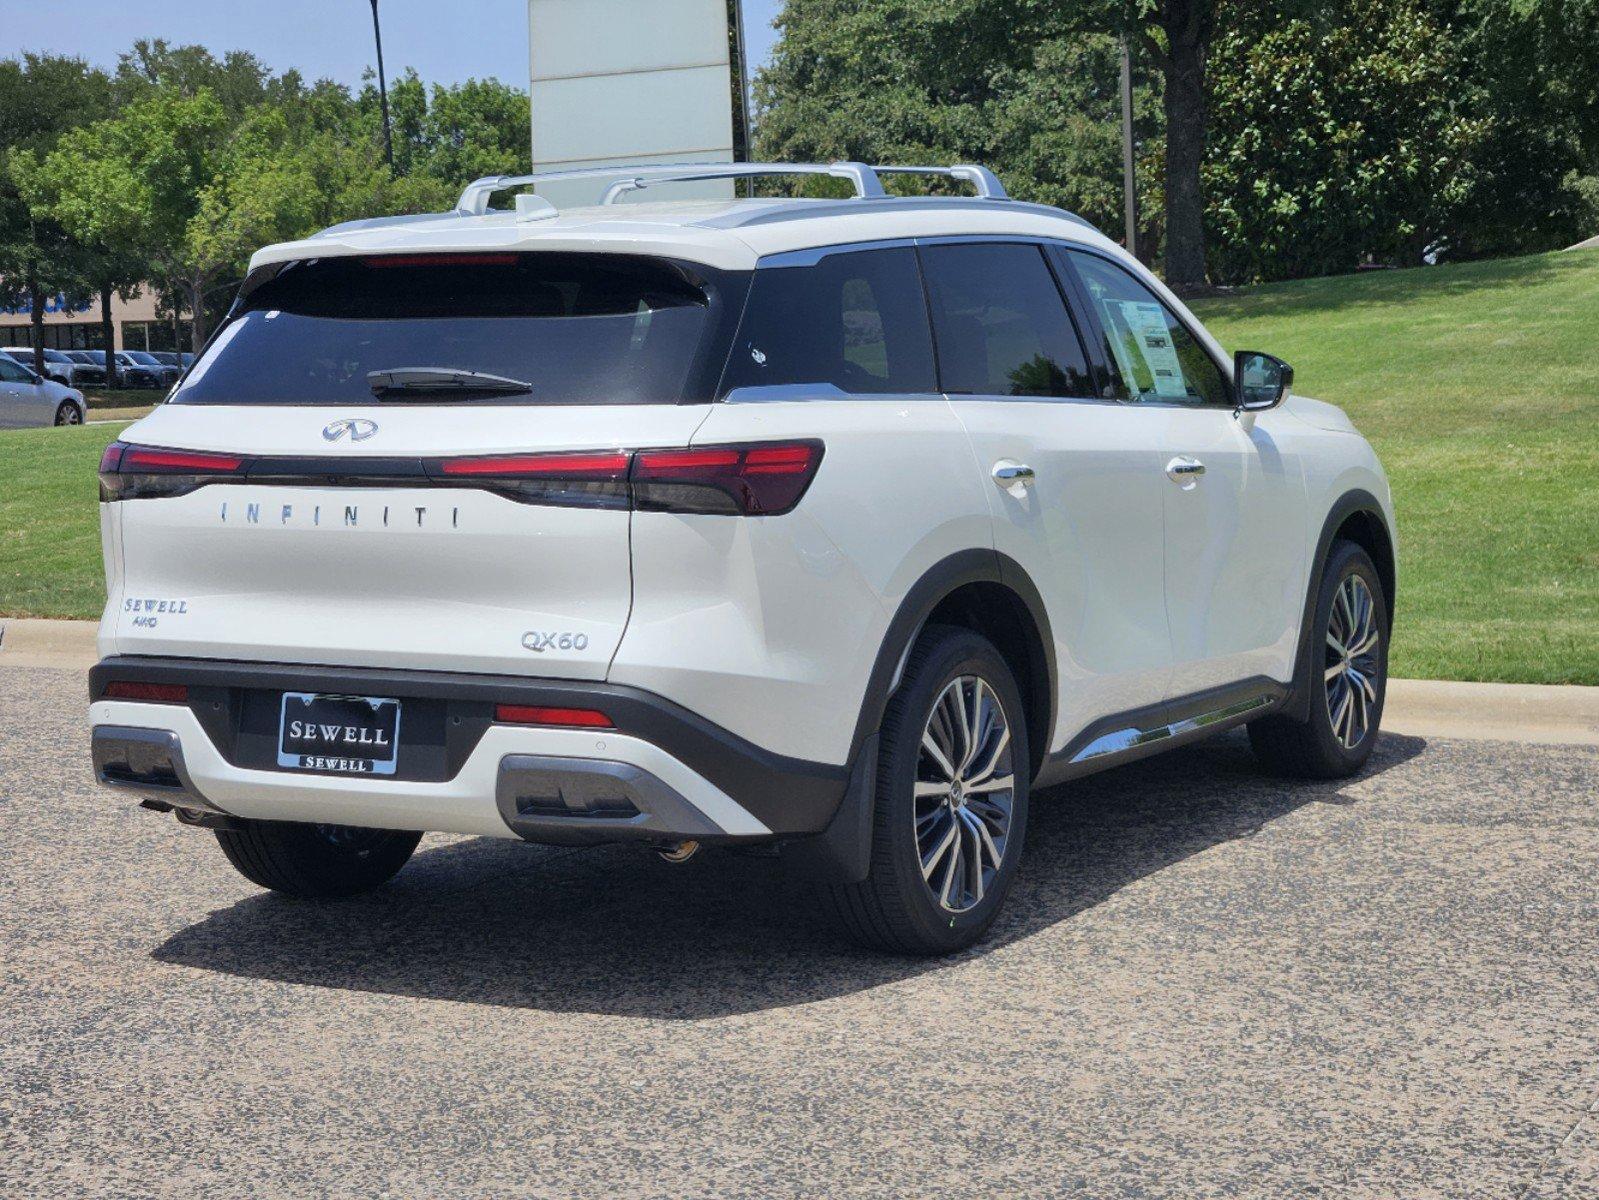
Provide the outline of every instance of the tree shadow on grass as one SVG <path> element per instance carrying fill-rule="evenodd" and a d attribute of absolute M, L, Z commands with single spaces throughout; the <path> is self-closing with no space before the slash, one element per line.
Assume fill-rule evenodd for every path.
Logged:
<path fill-rule="evenodd" d="M 420 853 L 391 886 L 359 900 L 317 905 L 255 894 L 176 934 L 153 952 L 157 961 L 247 977 L 358 991 L 553 1011 L 694 1020 L 765 1010 L 841 996 L 941 969 L 947 961 L 886 956 L 849 947 L 814 916 L 803 893 L 785 885 L 776 861 L 728 852 L 705 853 L 683 867 L 672 867 L 634 846 L 563 851 L 492 839 L 468 839 Z M 1043 792 L 1035 796 L 1022 874 L 990 939 L 954 960 L 982 955 L 1076 916 L 1146 876 L 1224 842 L 1247 836 L 1307 803 L 1353 803 L 1339 783 L 1284 782 L 1262 774 L 1237 734 Z M 1384 735 L 1364 779 L 1421 754 L 1423 739 Z"/>
<path fill-rule="evenodd" d="M 1325 277 L 1260 286 L 1246 291 L 1207 298 L 1195 303 L 1196 313 L 1206 322 L 1269 316 L 1276 318 L 1312 313 L 1322 317 L 1346 308 L 1403 305 L 1539 285 L 1561 271 L 1599 263 L 1599 253 L 1578 252 L 1571 255 L 1546 254 L 1520 258 Z"/>

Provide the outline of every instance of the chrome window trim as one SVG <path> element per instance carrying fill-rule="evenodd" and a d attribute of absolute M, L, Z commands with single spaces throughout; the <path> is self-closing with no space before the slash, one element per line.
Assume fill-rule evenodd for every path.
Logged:
<path fill-rule="evenodd" d="M 914 248 L 916 240 L 909 238 L 859 241 L 777 253 L 765 256 L 757 260 L 755 270 L 778 269 L 815 266 L 826 258 L 839 254 L 858 253 Z"/>

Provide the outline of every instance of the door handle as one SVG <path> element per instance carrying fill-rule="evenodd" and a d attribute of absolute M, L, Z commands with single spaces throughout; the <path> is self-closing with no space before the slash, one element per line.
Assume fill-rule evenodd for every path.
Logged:
<path fill-rule="evenodd" d="M 1200 460 L 1187 456 L 1178 456 L 1173 458 L 1166 464 L 1165 472 L 1172 481 L 1182 484 L 1191 484 L 1206 472 L 1206 467 Z"/>
<path fill-rule="evenodd" d="M 1030 466 L 1008 460 L 999 460 L 992 469 L 992 477 L 999 486 L 1006 488 L 1031 486 L 1035 480 L 1035 472 Z"/>

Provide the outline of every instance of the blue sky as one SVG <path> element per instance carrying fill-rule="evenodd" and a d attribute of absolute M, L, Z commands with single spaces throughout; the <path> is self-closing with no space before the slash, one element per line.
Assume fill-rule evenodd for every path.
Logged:
<path fill-rule="evenodd" d="M 310 79 L 326 77 L 354 85 L 373 58 L 369 0 L 137 0 L 74 0 L 70 3 L 6 4 L 2 56 L 22 51 L 70 53 L 108 67 L 135 39 L 160 37 L 175 42 L 203 44 L 216 51 L 247 48 L 278 72 L 294 66 Z M 526 87 L 528 69 L 526 0 L 380 0 L 386 66 L 392 74 L 413 65 L 426 80 L 446 83 L 490 75 Z M 752 62 L 764 62 L 775 36 L 770 24 L 783 0 L 743 0 Z"/>

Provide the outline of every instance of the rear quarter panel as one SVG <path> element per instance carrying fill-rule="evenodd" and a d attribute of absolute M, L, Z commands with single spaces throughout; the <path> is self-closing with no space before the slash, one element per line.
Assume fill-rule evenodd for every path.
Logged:
<path fill-rule="evenodd" d="M 770 751 L 814 761 L 843 765 L 887 626 L 909 589 L 938 561 L 961 550 L 993 547 L 987 507 L 968 440 L 944 398 L 863 398 L 718 404 L 693 438 L 696 445 L 804 438 L 822 438 L 825 457 L 809 490 L 793 513 L 755 518 L 635 512 L 633 531 L 634 609 L 609 679 L 664 695 Z"/>

